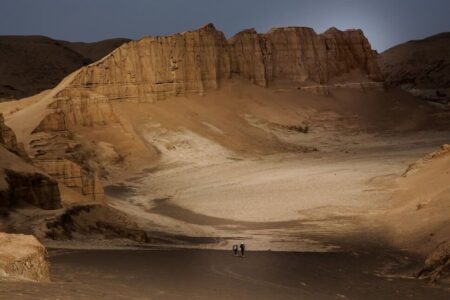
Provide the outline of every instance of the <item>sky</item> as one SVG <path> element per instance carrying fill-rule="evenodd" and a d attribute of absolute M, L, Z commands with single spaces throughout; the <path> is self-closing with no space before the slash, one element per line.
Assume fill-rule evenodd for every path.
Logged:
<path fill-rule="evenodd" d="M 333 26 L 341 29 L 362 28 L 375 50 L 381 51 L 405 41 L 419 39 L 445 31 L 450 31 L 450 0 L 263 0 L 87 0 L 0 0 L 0 35 L 43 35 L 58 39 L 89 42 L 110 38 L 119 37 L 138 39 L 147 35 L 164 35 L 194 29 L 208 23 L 214 23 L 217 29 L 223 31 L 228 38 L 243 29 L 254 28 L 259 32 L 267 32 L 271 27 L 292 26 L 304 26 L 311 27 L 319 33 Z"/>

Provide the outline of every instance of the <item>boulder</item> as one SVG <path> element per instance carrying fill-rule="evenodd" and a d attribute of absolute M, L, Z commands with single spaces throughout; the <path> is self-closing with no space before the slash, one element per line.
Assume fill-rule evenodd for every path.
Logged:
<path fill-rule="evenodd" d="M 47 252 L 45 248 L 34 236 L 18 234 L 8 234 L 0 232 L 0 279 L 13 280 L 28 280 L 40 282 L 44 282 L 49 281 L 49 266 L 47 258 Z"/>
<path fill-rule="evenodd" d="M 444 241 L 438 245 L 434 251 L 430 254 L 426 260 L 423 268 L 418 274 L 418 278 L 425 278 L 429 280 L 434 283 L 441 279 L 448 279 L 450 276 L 450 241 Z"/>

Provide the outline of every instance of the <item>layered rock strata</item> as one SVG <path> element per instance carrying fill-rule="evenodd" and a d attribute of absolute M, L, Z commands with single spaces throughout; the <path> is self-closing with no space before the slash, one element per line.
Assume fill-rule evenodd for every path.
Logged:
<path fill-rule="evenodd" d="M 79 165 L 66 159 L 50 159 L 46 160 L 35 160 L 34 164 L 40 168 L 64 185 L 77 191 L 83 195 L 88 196 L 93 201 L 103 201 L 104 195 L 103 186 L 96 174 L 82 169 Z"/>
<path fill-rule="evenodd" d="M 120 99 L 136 99 L 142 101 L 156 101 L 172 96 L 191 94 L 203 94 L 206 90 L 219 88 L 221 82 L 235 75 L 245 78 L 260 86 L 266 87 L 282 84 L 296 87 L 307 85 L 326 84 L 341 76 L 356 70 L 364 74 L 360 81 L 381 81 L 382 77 L 370 45 L 361 30 L 342 31 L 332 28 L 322 34 L 317 34 L 310 28 L 296 27 L 278 28 L 264 34 L 258 34 L 254 29 L 242 31 L 227 41 L 223 33 L 216 30 L 211 23 L 197 30 L 161 37 L 149 37 L 123 45 L 102 60 L 83 68 L 68 87 L 89 91 L 106 96 L 109 100 Z"/>
<path fill-rule="evenodd" d="M 57 181 L 51 178 L 30 164 L 30 160 L 23 149 L 22 145 L 17 143 L 16 137 L 13 131 L 4 124 L 2 115 L 0 113 L 0 207 L 12 207 L 22 202 L 26 202 L 40 208 L 47 209 L 55 209 L 61 207 L 60 200 L 60 194 Z"/>
<path fill-rule="evenodd" d="M 60 194 L 57 181 L 41 173 L 36 172 L 32 173 L 24 172 L 20 172 L 10 169 L 5 169 L 6 178 L 9 188 L 3 195 L 3 200 L 0 199 L 0 206 L 6 206 L 10 207 L 22 202 L 26 202 L 40 208 L 49 210 L 56 209 L 61 207 L 60 200 Z"/>
<path fill-rule="evenodd" d="M 17 142 L 17 139 L 15 134 L 13 130 L 5 124 L 4 119 L 4 117 L 2 113 L 0 113 L 0 144 L 2 145 L 9 150 L 15 153 L 23 158 L 28 159 L 28 157 L 24 149 L 23 144 Z"/>

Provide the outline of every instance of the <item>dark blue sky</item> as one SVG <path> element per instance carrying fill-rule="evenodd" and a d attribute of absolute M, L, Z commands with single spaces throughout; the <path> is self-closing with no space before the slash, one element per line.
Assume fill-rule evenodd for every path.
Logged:
<path fill-rule="evenodd" d="M 445 31 L 450 31 L 450 0 L 264 0 L 88 0 L 0 0 L 0 35 L 31 35 L 37 34 L 72 41 L 93 41 L 115 37 L 125 37 L 136 39 L 146 35 L 168 34 L 193 29 L 211 21 L 229 37 L 244 28 L 255 27 L 259 32 L 264 32 L 273 27 L 292 25 L 313 27 L 317 32 L 322 32 L 333 25 L 341 29 L 354 28 L 362 28 L 375 48 L 381 50 L 411 39 L 417 39 Z"/>

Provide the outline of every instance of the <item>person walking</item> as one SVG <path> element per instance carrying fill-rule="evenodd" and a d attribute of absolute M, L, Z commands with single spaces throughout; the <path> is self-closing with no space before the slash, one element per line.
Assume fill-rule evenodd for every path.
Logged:
<path fill-rule="evenodd" d="M 234 256 L 237 256 L 238 254 L 238 245 L 236 244 L 234 244 L 232 248 L 234 253 Z"/>
<path fill-rule="evenodd" d="M 241 242 L 240 244 L 241 256 L 244 257 L 245 255 L 245 246 L 244 242 Z"/>

